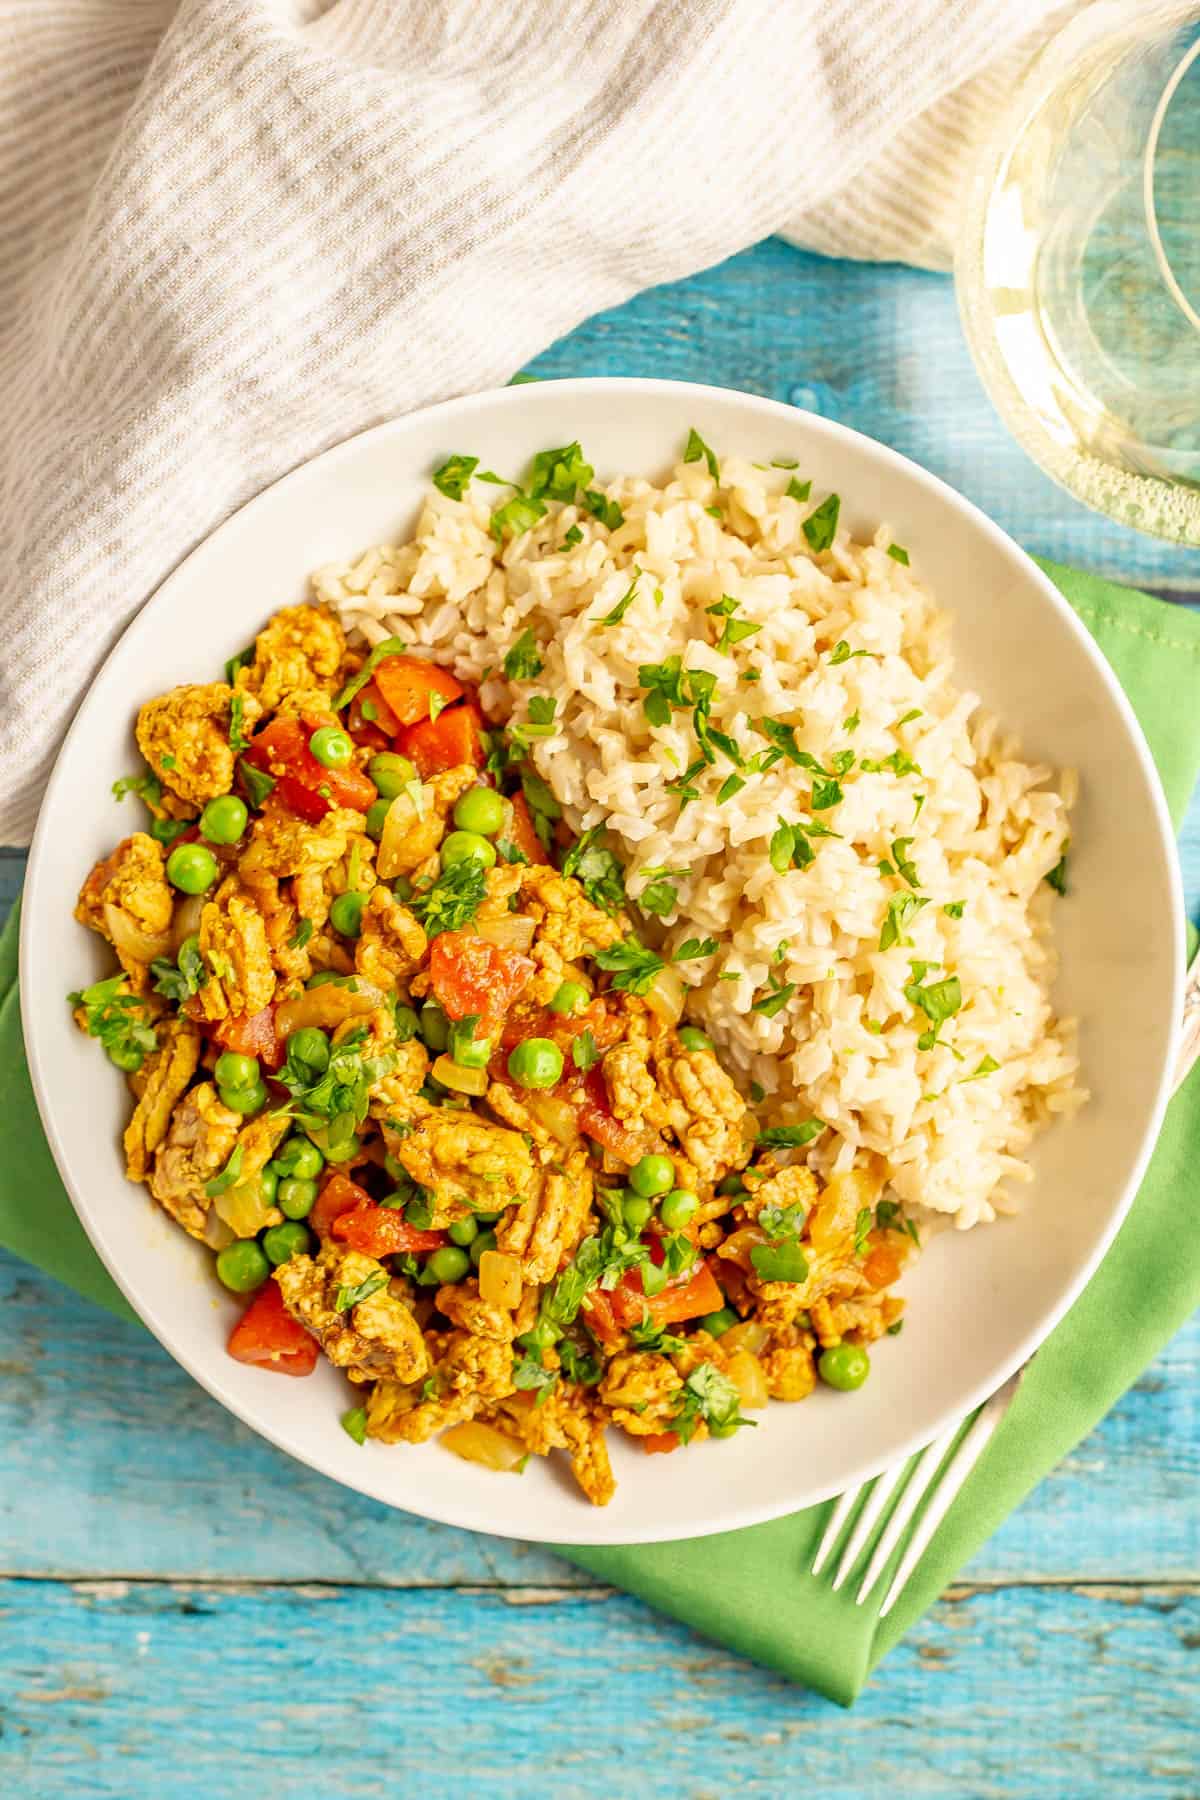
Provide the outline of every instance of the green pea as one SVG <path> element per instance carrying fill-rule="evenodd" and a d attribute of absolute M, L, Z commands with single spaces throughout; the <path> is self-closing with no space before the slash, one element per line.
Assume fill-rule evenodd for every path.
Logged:
<path fill-rule="evenodd" d="M 155 817 L 151 820 L 148 828 L 150 836 L 156 841 L 165 846 L 169 846 L 189 828 L 189 821 Z"/>
<path fill-rule="evenodd" d="M 589 998 L 588 990 L 580 983 L 573 981 L 565 981 L 559 987 L 549 1002 L 549 1009 L 557 1014 L 569 1016 L 579 1011 L 588 1004 Z"/>
<path fill-rule="evenodd" d="M 309 751 L 322 766 L 332 769 L 342 768 L 350 762 L 354 751 L 354 745 L 348 734 L 335 726 L 322 726 L 315 731 L 309 741 Z"/>
<path fill-rule="evenodd" d="M 475 1038 L 473 1025 L 464 1020 L 454 1022 L 450 1025 L 448 1037 L 449 1054 L 456 1065 L 467 1069 L 485 1069 L 492 1053 L 492 1041 L 487 1038 Z"/>
<path fill-rule="evenodd" d="M 315 1179 L 324 1165 L 324 1158 L 318 1147 L 305 1137 L 296 1135 L 286 1140 L 274 1159 L 275 1165 L 282 1175 L 307 1180 Z"/>
<path fill-rule="evenodd" d="M 741 1175 L 735 1172 L 728 1175 L 721 1180 L 717 1186 L 716 1192 L 723 1196 L 734 1196 L 746 1192 L 746 1187 Z"/>
<path fill-rule="evenodd" d="M 289 1177 L 279 1181 L 276 1192 L 276 1202 L 280 1209 L 289 1220 L 299 1220 L 307 1217 L 317 1199 L 318 1183 L 311 1178 Z"/>
<path fill-rule="evenodd" d="M 447 1233 L 452 1243 L 458 1246 L 465 1247 L 469 1246 L 478 1234 L 478 1226 L 473 1216 L 459 1220 L 453 1221 L 447 1228 Z"/>
<path fill-rule="evenodd" d="M 428 1259 L 425 1264 L 419 1271 L 416 1278 L 419 1285 L 427 1287 L 441 1285 L 440 1279 L 430 1266 Z"/>
<path fill-rule="evenodd" d="M 279 1171 L 269 1162 L 260 1172 L 258 1178 L 259 1194 L 263 1203 L 268 1206 L 274 1203 L 276 1197 L 279 1178 Z"/>
<path fill-rule="evenodd" d="M 215 1078 L 219 1086 L 235 1089 L 251 1087 L 260 1079 L 260 1067 L 257 1058 L 224 1051 L 218 1058 L 214 1070 Z"/>
<path fill-rule="evenodd" d="M 376 842 L 381 838 L 387 815 L 393 800 L 382 796 L 371 804 L 366 813 L 366 832 Z"/>
<path fill-rule="evenodd" d="M 248 810 L 244 802 L 235 795 L 230 794 L 211 800 L 204 808 L 200 817 L 200 829 L 204 837 L 213 843 L 224 845 L 235 844 L 241 837 L 248 821 Z"/>
<path fill-rule="evenodd" d="M 301 1222 L 289 1221 L 270 1228 L 261 1235 L 261 1245 L 272 1265 L 279 1266 L 297 1255 L 306 1254 L 312 1246 L 311 1234 Z"/>
<path fill-rule="evenodd" d="M 419 1034 L 420 1022 L 417 1013 L 412 1007 L 405 1005 L 398 1005 L 393 1008 L 397 1042 L 403 1043 L 409 1041 Z"/>
<path fill-rule="evenodd" d="M 207 891 L 216 879 L 218 871 L 216 860 L 209 849 L 195 842 L 176 846 L 170 853 L 166 862 L 167 879 L 181 892 L 191 895 L 198 895 Z"/>
<path fill-rule="evenodd" d="M 693 1191 L 682 1189 L 673 1189 L 663 1198 L 660 1208 L 660 1214 L 663 1224 L 671 1231 L 683 1229 L 695 1215 L 699 1207 L 699 1198 Z"/>
<path fill-rule="evenodd" d="M 698 1321 L 698 1326 L 715 1338 L 719 1337 L 739 1322 L 737 1313 L 730 1306 L 724 1306 L 718 1310 L 703 1316 Z"/>
<path fill-rule="evenodd" d="M 233 1112 L 243 1115 L 249 1115 L 260 1111 L 267 1102 L 267 1091 L 262 1081 L 258 1080 L 254 1084 L 241 1087 L 219 1087 L 219 1096 L 223 1105 Z"/>
<path fill-rule="evenodd" d="M 482 1226 L 491 1226 L 498 1222 L 502 1215 L 502 1211 L 492 1211 L 476 1210 L 474 1216 L 477 1223 Z"/>
<path fill-rule="evenodd" d="M 338 895 L 331 904 L 329 917 L 334 929 L 344 936 L 354 938 L 360 936 L 367 895 L 352 890 Z"/>
<path fill-rule="evenodd" d="M 516 1341 L 523 1349 L 544 1349 L 552 1346 L 562 1334 L 560 1329 L 542 1315 L 530 1330 L 520 1336 Z"/>
<path fill-rule="evenodd" d="M 407 785 L 417 779 L 415 767 L 409 759 L 397 753 L 384 751 L 372 756 L 367 766 L 367 774 L 376 787 L 380 797 L 389 801 L 404 790 Z"/>
<path fill-rule="evenodd" d="M 235 1240 L 219 1252 L 216 1259 L 216 1271 L 218 1278 L 230 1291 L 240 1294 L 248 1293 L 260 1287 L 269 1276 L 271 1265 L 265 1252 L 256 1239 Z"/>
<path fill-rule="evenodd" d="M 322 1073 L 327 1068 L 330 1055 L 329 1041 L 324 1032 L 315 1027 L 301 1027 L 286 1040 L 289 1059 L 303 1064 L 317 1073 Z"/>
<path fill-rule="evenodd" d="M 507 1071 L 520 1086 L 531 1089 L 543 1089 L 555 1086 L 563 1074 L 563 1056 L 557 1045 L 550 1039 L 535 1037 L 520 1042 L 511 1052 L 507 1060 Z"/>
<path fill-rule="evenodd" d="M 453 811 L 453 823 L 463 832 L 490 838 L 497 836 L 503 828 L 506 814 L 506 804 L 496 789 L 480 785 L 468 790 L 458 800 Z"/>
<path fill-rule="evenodd" d="M 346 1139 L 336 1144 L 327 1144 L 324 1152 L 327 1162 L 334 1164 L 339 1164 L 352 1160 L 359 1152 L 361 1148 L 361 1141 L 357 1135 L 352 1134 Z"/>
<path fill-rule="evenodd" d="M 659 1154 L 651 1154 L 642 1157 L 630 1170 L 628 1180 L 635 1193 L 647 1198 L 653 1198 L 665 1193 L 672 1188 L 675 1178 L 674 1164 L 669 1157 Z"/>
<path fill-rule="evenodd" d="M 818 1364 L 818 1369 L 821 1379 L 834 1388 L 843 1391 L 854 1391 L 864 1384 L 870 1373 L 870 1359 L 864 1347 L 848 1343 L 842 1343 L 826 1349 L 821 1355 Z"/>
<path fill-rule="evenodd" d="M 713 1047 L 711 1040 L 699 1029 L 689 1026 L 679 1028 L 677 1035 L 681 1046 L 690 1053 L 712 1051 Z"/>
<path fill-rule="evenodd" d="M 622 1199 L 622 1214 L 629 1227 L 635 1231 L 640 1231 L 647 1225 L 653 1210 L 651 1200 L 628 1191 Z"/>
<path fill-rule="evenodd" d="M 136 1045 L 115 1045 L 109 1048 L 107 1053 L 111 1062 L 119 1069 L 126 1073 L 135 1073 L 143 1066 L 144 1054 Z"/>
<path fill-rule="evenodd" d="M 440 1006 L 433 1002 L 426 1002 L 421 1009 L 420 1018 L 420 1034 L 427 1048 L 432 1051 L 440 1053 L 446 1050 L 449 1040 L 450 1025 L 448 1019 Z"/>
<path fill-rule="evenodd" d="M 479 1233 L 473 1240 L 469 1249 L 469 1260 L 477 1269 L 484 1251 L 496 1249 L 496 1237 L 494 1231 L 486 1230 Z"/>
<path fill-rule="evenodd" d="M 447 869 L 457 864 L 475 860 L 488 870 L 496 863 L 497 854 L 494 846 L 484 837 L 476 833 L 461 830 L 451 832 L 442 842 L 440 854 L 443 869 Z"/>
<path fill-rule="evenodd" d="M 407 877 L 400 876 L 392 885 L 392 892 L 394 897 L 403 904 L 411 900 L 415 891 L 413 884 Z"/>
<path fill-rule="evenodd" d="M 463 1279 L 470 1266 L 470 1259 L 466 1250 L 451 1244 L 439 1248 L 431 1253 L 427 1260 L 426 1269 L 439 1284 L 453 1284 Z"/>

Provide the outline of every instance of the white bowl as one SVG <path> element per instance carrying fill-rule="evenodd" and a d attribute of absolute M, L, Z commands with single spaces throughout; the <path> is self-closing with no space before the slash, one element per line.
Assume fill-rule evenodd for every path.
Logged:
<path fill-rule="evenodd" d="M 990 1393 L 1037 1348 L 1092 1274 L 1134 1195 L 1162 1116 L 1182 977 L 1183 925 L 1173 835 L 1143 734 L 1107 665 L 1054 587 L 1002 532 L 952 490 L 899 455 L 839 425 L 764 399 L 670 382 L 617 379 L 529 384 L 448 403 L 363 434 L 288 476 L 224 524 L 170 576 L 114 649 L 76 715 L 46 794 L 29 866 L 21 947 L 22 1014 L 34 1085 L 52 1150 L 85 1229 L 118 1285 L 162 1343 L 213 1395 L 265 1438 L 333 1478 L 397 1507 L 491 1533 L 566 1543 L 657 1541 L 723 1531 L 785 1514 L 854 1485 L 923 1444 Z M 70 919 L 78 887 L 92 862 L 134 826 L 136 802 L 110 799 L 112 779 L 139 766 L 131 727 L 138 704 L 174 683 L 214 677 L 276 607 L 298 601 L 314 566 L 409 533 L 429 471 L 451 451 L 516 474 L 538 448 L 579 437 L 601 473 L 666 471 L 693 424 L 721 454 L 796 457 L 804 474 L 843 495 L 843 520 L 865 535 L 886 519 L 942 602 L 955 610 L 959 675 L 1019 733 L 1027 755 L 1081 771 L 1069 897 L 1057 908 L 1061 1011 L 1079 1016 L 1089 1106 L 1039 1139 L 1026 1208 L 1019 1218 L 936 1239 L 903 1286 L 910 1302 L 903 1335 L 879 1350 L 868 1385 L 853 1397 L 823 1389 L 801 1406 L 772 1405 L 757 1429 L 668 1458 L 646 1458 L 617 1430 L 611 1436 L 619 1492 L 607 1510 L 590 1508 L 556 1460 L 533 1460 L 520 1482 L 488 1473 L 435 1447 L 356 1446 L 339 1427 L 347 1386 L 328 1364 L 301 1382 L 233 1363 L 223 1345 L 239 1306 L 216 1286 L 210 1258 L 124 1177 L 118 1144 L 129 1105 L 124 1085 L 102 1054 L 73 1027 L 64 995 L 108 970 L 102 945 Z"/>

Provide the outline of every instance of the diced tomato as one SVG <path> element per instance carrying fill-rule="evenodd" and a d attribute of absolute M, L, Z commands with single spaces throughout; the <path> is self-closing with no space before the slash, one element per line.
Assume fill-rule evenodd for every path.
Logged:
<path fill-rule="evenodd" d="M 641 1270 L 629 1270 L 609 1295 L 616 1326 L 626 1330 L 648 1315 L 653 1324 L 660 1327 L 682 1322 L 720 1309 L 724 1302 L 722 1293 L 707 1264 L 701 1262 L 688 1273 L 672 1279 L 660 1293 L 649 1297 L 644 1293 Z"/>
<path fill-rule="evenodd" d="M 289 1376 L 305 1376 L 311 1374 L 318 1360 L 318 1345 L 301 1324 L 287 1312 L 280 1289 L 274 1280 L 269 1280 L 254 1297 L 231 1333 L 227 1343 L 228 1355 L 245 1364 L 262 1366 Z"/>
<path fill-rule="evenodd" d="M 592 1288 L 582 1301 L 581 1312 L 588 1328 L 606 1349 L 612 1350 L 620 1344 L 623 1328 L 617 1321 L 614 1310 L 612 1292 L 599 1288 Z"/>
<path fill-rule="evenodd" d="M 367 1202 L 339 1214 L 332 1222 L 332 1237 L 346 1243 L 350 1248 L 376 1258 L 407 1252 L 424 1252 L 436 1249 L 448 1241 L 445 1231 L 419 1229 L 409 1224 L 401 1211 Z"/>
<path fill-rule="evenodd" d="M 669 1453 L 679 1448 L 681 1444 L 681 1440 L 675 1432 L 668 1432 L 647 1435 L 640 1440 L 644 1451 L 647 1455 Z"/>
<path fill-rule="evenodd" d="M 588 1072 L 581 1089 L 572 1097 L 579 1113 L 580 1130 L 624 1162 L 631 1164 L 637 1161 L 643 1152 L 640 1139 L 616 1119 L 609 1104 L 604 1080 L 598 1067 Z"/>
<path fill-rule="evenodd" d="M 399 731 L 401 722 L 384 699 L 374 681 L 367 683 L 353 699 L 347 712 L 347 728 L 357 741 L 359 730 L 376 732 L 389 741 Z"/>
<path fill-rule="evenodd" d="M 221 1049 L 258 1059 L 268 1071 L 275 1071 L 281 1066 L 285 1054 L 284 1047 L 276 1035 L 274 1007 L 269 1006 L 254 1014 L 231 1015 L 210 1027 L 210 1037 Z"/>
<path fill-rule="evenodd" d="M 378 795 L 373 783 L 357 768 L 328 769 L 318 762 L 309 749 L 309 740 L 318 726 L 335 722 L 329 718 L 298 718 L 288 716 L 274 718 L 252 741 L 245 758 L 251 765 L 272 775 L 276 781 L 273 798 L 312 823 L 320 819 L 333 806 L 365 811 Z"/>
<path fill-rule="evenodd" d="M 511 797 L 512 815 L 509 837 L 514 846 L 522 852 L 531 864 L 550 864 L 551 859 L 534 826 L 528 804 L 522 792 Z"/>
<path fill-rule="evenodd" d="M 402 728 L 396 739 L 397 750 L 410 758 L 422 780 L 465 763 L 481 767 L 485 758 L 481 740 L 482 716 L 474 704 L 465 702 L 446 708 L 437 718 Z"/>
<path fill-rule="evenodd" d="M 309 1215 L 308 1222 L 314 1232 L 323 1239 L 330 1235 L 334 1221 L 342 1214 L 360 1206 L 373 1206 L 370 1195 L 347 1176 L 338 1171 L 328 1176 Z"/>
<path fill-rule="evenodd" d="M 436 696 L 446 703 L 458 700 L 464 695 L 464 687 L 449 671 L 431 661 L 400 655 L 386 657 L 376 667 L 374 684 L 399 725 L 412 726 L 430 719 L 430 698 Z"/>
<path fill-rule="evenodd" d="M 862 1274 L 872 1289 L 879 1290 L 886 1288 L 899 1279 L 901 1272 L 901 1263 L 894 1250 L 885 1244 L 877 1242 L 873 1246 L 862 1266 Z"/>
<path fill-rule="evenodd" d="M 447 1016 L 455 1020 L 477 1014 L 480 1021 L 477 1036 L 486 1037 L 493 1035 L 534 972 L 534 961 L 521 953 L 492 944 L 488 939 L 473 933 L 449 931 L 438 934 L 431 947 L 429 966 L 430 983 L 435 996 Z"/>

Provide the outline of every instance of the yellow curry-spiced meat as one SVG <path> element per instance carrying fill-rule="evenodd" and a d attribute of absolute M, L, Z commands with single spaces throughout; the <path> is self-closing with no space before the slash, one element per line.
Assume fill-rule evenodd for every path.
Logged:
<path fill-rule="evenodd" d="M 232 1356 L 295 1377 L 312 1372 L 322 1352 L 347 1378 L 346 1431 L 360 1443 L 441 1442 L 461 1456 L 501 1471 L 561 1450 L 588 1499 L 604 1505 L 615 1490 L 605 1432 L 614 1425 L 653 1452 L 735 1434 L 768 1399 L 802 1400 L 818 1381 L 854 1389 L 870 1369 L 865 1346 L 898 1327 L 903 1303 L 891 1293 L 914 1242 L 869 1165 L 819 1183 L 802 1160 L 820 1120 L 761 1128 L 745 1096 L 702 1033 L 682 1022 L 684 986 L 626 911 L 619 863 L 595 831 L 576 843 L 513 739 L 486 729 L 476 694 L 445 669 L 388 645 L 364 661 L 323 607 L 281 610 L 219 680 L 176 688 L 143 704 L 136 727 L 149 770 L 117 785 L 143 800 L 150 816 L 87 875 L 75 916 L 113 947 L 115 973 L 70 997 L 78 1020 L 126 1075 L 133 1104 L 124 1142 L 127 1171 L 180 1226 L 214 1253 L 217 1278 L 246 1305 L 228 1340 Z"/>

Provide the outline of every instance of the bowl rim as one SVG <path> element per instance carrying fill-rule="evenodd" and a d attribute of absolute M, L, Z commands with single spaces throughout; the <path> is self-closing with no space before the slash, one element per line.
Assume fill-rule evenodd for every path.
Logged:
<path fill-rule="evenodd" d="M 842 442 L 915 480 L 1007 556 L 1053 610 L 1089 660 L 1128 730 L 1151 795 L 1154 829 L 1175 880 L 1168 883 L 1173 1031 L 1164 1034 L 1165 1048 L 1151 1106 L 1125 1187 L 1079 1269 L 1038 1323 L 953 1405 L 909 1436 L 899 1453 L 863 1458 L 858 1486 L 922 1449 L 957 1421 L 961 1423 L 1030 1359 L 1060 1322 L 1090 1280 L 1129 1212 L 1157 1140 L 1171 1091 L 1172 1063 L 1184 982 L 1184 914 L 1177 845 L 1158 773 L 1137 716 L 1105 657 L 1063 596 L 1024 549 L 972 502 L 905 455 L 844 424 L 773 399 L 707 384 L 656 378 L 616 376 L 555 378 L 458 396 L 360 431 L 297 465 L 230 513 L 175 566 L 134 614 L 97 669 L 64 735 L 42 800 L 28 861 L 19 943 L 21 1017 L 30 1076 L 42 1124 L 60 1177 L 91 1245 L 128 1304 L 165 1349 L 217 1402 L 272 1446 L 338 1483 L 391 1507 L 453 1526 L 522 1541 L 522 1534 L 481 1523 L 476 1506 L 426 1502 L 419 1493 L 406 1505 L 375 1481 L 364 1458 L 361 1475 L 331 1454 L 296 1448 L 273 1422 L 254 1416 L 252 1408 L 226 1389 L 216 1368 L 175 1346 L 165 1288 L 162 1298 L 135 1293 L 116 1256 L 108 1253 L 101 1224 L 69 1173 L 71 1160 L 42 1046 L 27 973 L 42 956 L 34 945 L 44 845 L 65 771 L 66 749 L 86 726 L 95 686 L 150 609 L 167 608 L 191 564 L 277 491 L 311 478 L 314 466 L 329 471 L 373 441 L 381 444 L 431 420 L 447 420 L 486 403 L 520 409 L 522 394 L 560 389 L 565 409 L 574 393 L 593 390 L 676 402 L 688 395 L 731 403 L 776 423 Z M 825 1502 L 841 1489 L 820 1483 L 791 1502 L 737 1503 L 688 1530 L 687 1540 L 750 1527 Z M 680 1541 L 678 1532 L 654 1526 L 636 1532 L 604 1530 L 605 1508 L 582 1509 L 578 1531 L 540 1531 L 532 1541 L 557 1544 L 604 1545 Z"/>

